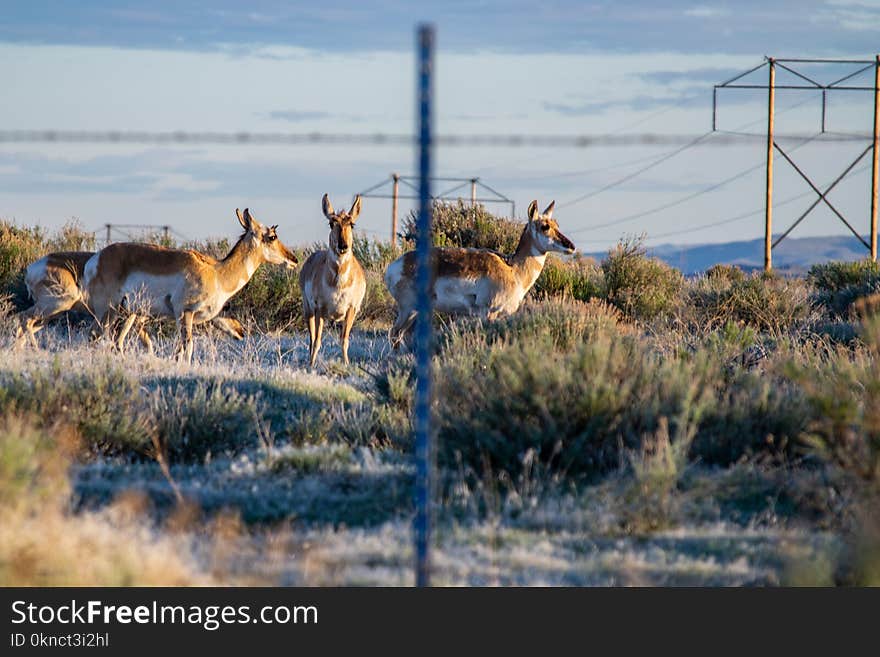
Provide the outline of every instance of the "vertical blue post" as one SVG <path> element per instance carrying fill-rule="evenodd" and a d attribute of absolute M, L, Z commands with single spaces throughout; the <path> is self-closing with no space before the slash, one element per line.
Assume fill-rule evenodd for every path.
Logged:
<path fill-rule="evenodd" d="M 415 545 L 415 586 L 424 587 L 430 585 L 430 564 L 432 476 L 433 465 L 431 408 L 432 404 L 431 370 L 433 297 L 431 287 L 433 274 L 431 225 L 432 221 L 432 206 L 430 185 L 432 134 L 432 99 L 434 28 L 429 25 L 420 25 L 418 29 L 418 46 L 417 71 L 419 206 L 417 225 L 416 266 L 417 315 L 415 329 L 416 385 L 414 415 L 416 472 L 415 492 L 416 514 L 414 523 Z"/>

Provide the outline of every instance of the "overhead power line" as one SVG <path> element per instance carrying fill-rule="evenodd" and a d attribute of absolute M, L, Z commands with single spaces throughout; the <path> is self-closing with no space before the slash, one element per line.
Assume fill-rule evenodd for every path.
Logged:
<path fill-rule="evenodd" d="M 711 223 L 699 226 L 693 226 L 683 229 L 658 234 L 648 235 L 647 239 L 651 240 L 697 232 L 707 229 L 729 224 L 763 214 L 766 208 L 762 207 L 751 211 L 739 214 Z M 811 188 L 796 195 L 787 198 L 781 201 L 773 202 L 776 207 L 789 204 L 808 196 L 816 194 Z M 867 164 L 852 171 L 853 176 L 857 175 L 871 168 L 871 164 Z M 823 184 L 823 187 L 827 187 L 830 182 Z"/>
<path fill-rule="evenodd" d="M 747 137 L 757 140 L 761 140 L 767 137 L 762 134 L 742 133 L 738 131 L 752 126 L 765 119 L 758 119 L 741 125 L 731 131 L 710 131 L 698 137 L 691 143 L 662 155 L 650 164 L 575 199 L 560 204 L 560 208 L 574 205 L 614 188 L 652 169 L 656 166 L 700 143 L 710 135 L 715 136 L 720 133 L 726 135 L 726 139 L 723 143 L 730 143 L 726 140 L 737 137 Z M 803 105 L 810 99 L 806 99 L 793 104 L 777 113 L 779 114 L 794 110 Z M 868 135 L 858 135 L 851 133 L 846 136 L 853 139 L 865 139 Z M 714 139 L 707 144 L 719 144 Z M 807 140 L 813 137 L 802 137 Z"/>
<path fill-rule="evenodd" d="M 605 222 L 580 228 L 571 232 L 571 234 L 578 234 L 590 230 L 598 229 L 616 225 L 639 219 L 682 204 L 693 199 L 716 190 L 749 174 L 764 167 L 765 163 L 761 161 L 718 182 L 709 185 L 672 201 L 641 211 Z M 790 150 L 794 151 L 804 146 L 818 137 L 819 133 L 802 141 Z"/>
<path fill-rule="evenodd" d="M 570 207 L 590 198 L 627 182 L 679 154 L 695 146 L 711 135 L 711 132 L 707 132 L 691 140 L 681 147 L 663 155 L 649 164 L 584 195 L 560 204 L 559 208 Z"/>

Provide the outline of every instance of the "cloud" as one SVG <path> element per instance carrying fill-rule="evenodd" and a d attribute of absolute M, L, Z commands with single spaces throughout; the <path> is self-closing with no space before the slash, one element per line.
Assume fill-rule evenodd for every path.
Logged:
<path fill-rule="evenodd" d="M 438 28 L 438 42 L 445 51 L 472 52 L 538 53 L 611 52 L 764 53 L 770 43 L 777 52 L 854 53 L 875 51 L 878 16 L 877 4 L 861 1 L 827 3 L 823 0 L 741 0 L 734 11 L 721 4 L 696 4 L 688 7 L 672 0 L 625 0 L 587 4 L 580 0 L 556 0 L 536 10 L 534 3 L 512 0 L 421 2 L 406 3 L 394 0 L 365 3 L 355 0 L 325 0 L 320 3 L 293 3 L 286 0 L 265 0 L 244 5 L 237 0 L 198 1 L 154 0 L 143 7 L 110 10 L 102 0 L 81 0 L 75 3 L 15 3 L 6 11 L 0 29 L 0 41 L 51 44 L 116 46 L 125 48 L 223 52 L 229 46 L 247 51 L 263 49 L 268 57 L 285 57 L 289 48 L 325 52 L 412 52 L 414 26 L 418 17 L 430 18 Z M 723 29 L 694 29 L 696 20 L 717 27 Z"/>
<path fill-rule="evenodd" d="M 843 29 L 855 32 L 869 32 L 876 33 L 880 28 L 880 5 L 863 2 L 853 2 L 845 0 L 830 0 L 827 7 L 814 19 L 816 23 L 821 24 L 833 23 Z"/>
<path fill-rule="evenodd" d="M 634 76 L 643 81 L 663 85 L 672 85 L 678 83 L 688 83 L 703 82 L 711 84 L 720 83 L 743 71 L 727 68 L 697 68 L 688 70 L 661 70 L 635 73 Z"/>
<path fill-rule="evenodd" d="M 700 18 L 721 18 L 730 16 L 731 12 L 727 8 L 699 5 L 683 11 L 685 16 Z"/>
<path fill-rule="evenodd" d="M 141 195 L 159 201 L 189 201 L 209 199 L 216 196 L 289 198 L 314 195 L 328 185 L 328 180 L 343 188 L 356 189 L 365 184 L 364 171 L 384 170 L 386 165 L 373 162 L 352 161 L 315 161 L 307 158 L 297 161 L 226 161 L 212 157 L 210 151 L 177 151 L 173 149 L 152 149 L 127 155 L 99 156 L 76 160 L 21 153 L 0 153 L 0 192 L 12 194 L 51 195 L 78 195 L 98 193 L 118 195 Z"/>
<path fill-rule="evenodd" d="M 624 99 L 599 102 L 590 102 L 579 104 L 548 102 L 543 102 L 543 108 L 547 111 L 567 116 L 583 116 L 601 114 L 618 109 L 634 111 L 645 111 L 678 105 L 688 100 L 698 100 L 701 94 L 707 99 L 711 99 L 704 86 L 690 88 L 683 93 L 672 96 L 659 96 L 643 94 Z"/>

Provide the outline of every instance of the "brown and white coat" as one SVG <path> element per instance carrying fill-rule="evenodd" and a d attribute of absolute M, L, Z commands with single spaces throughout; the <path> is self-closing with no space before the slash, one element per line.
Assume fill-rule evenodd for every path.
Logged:
<path fill-rule="evenodd" d="M 322 200 L 323 212 L 330 224 L 329 249 L 315 252 L 306 260 L 300 272 L 299 281 L 302 294 L 303 312 L 308 324 L 310 336 L 309 361 L 310 367 L 314 367 L 320 350 L 324 321 L 342 321 L 342 353 L 344 363 L 348 364 L 349 337 L 356 316 L 360 310 L 366 291 L 366 280 L 363 268 L 353 254 L 353 227 L 361 209 L 361 196 L 357 197 L 349 211 L 335 212 L 326 193 Z"/>
<path fill-rule="evenodd" d="M 116 340 L 119 347 L 138 316 L 151 315 L 171 317 L 177 321 L 180 334 L 179 356 L 190 362 L 192 357 L 192 326 L 215 318 L 226 302 L 246 284 L 262 263 L 284 264 L 292 268 L 298 263 L 295 255 L 278 239 L 275 226 L 265 227 L 250 215 L 247 208 L 243 214 L 236 209 L 237 218 L 245 231 L 226 258 L 219 260 L 193 250 L 177 250 L 147 244 L 119 243 L 110 245 L 95 255 L 86 263 L 83 280 L 84 298 L 93 315 L 105 323 L 113 311 L 123 306 L 131 313 Z"/>
<path fill-rule="evenodd" d="M 532 201 L 528 210 L 528 221 L 522 233 L 515 253 L 508 256 L 486 249 L 462 248 L 436 248 L 432 250 L 435 268 L 432 288 L 435 310 L 445 313 L 477 316 L 489 320 L 514 313 L 519 307 L 543 269 L 548 252 L 574 253 L 575 246 L 559 229 L 557 222 L 551 217 L 556 203 L 552 201 L 542 214 L 538 212 L 537 201 Z M 398 305 L 398 316 L 391 330 L 391 342 L 396 347 L 400 345 L 415 318 L 417 297 L 415 286 L 416 253 L 408 252 L 387 266 L 385 274 L 385 284 Z"/>

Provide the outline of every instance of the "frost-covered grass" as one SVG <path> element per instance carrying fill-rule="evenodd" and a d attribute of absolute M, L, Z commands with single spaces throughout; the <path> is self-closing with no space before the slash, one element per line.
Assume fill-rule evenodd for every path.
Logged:
<path fill-rule="evenodd" d="M 314 373 L 306 370 L 305 335 L 251 336 L 239 343 L 217 335 L 199 335 L 193 365 L 172 361 L 173 339 L 159 338 L 155 357 L 133 344 L 124 355 L 88 341 L 85 331 L 60 321 L 40 334 L 41 349 L 14 351 L 2 344 L 0 405 L 5 416 L 26 415 L 28 425 L 49 436 L 74 422 L 78 443 L 67 471 L 70 501 L 45 518 L 22 515 L 8 520 L 4 549 L 20 555 L 27 537 L 45 521 L 47 531 L 82 537 L 65 542 L 73 552 L 38 578 L 26 569 L 4 574 L 7 582 L 103 583 L 163 582 L 161 574 L 139 579 L 125 562 L 70 573 L 71 563 L 90 560 L 89 549 L 116 531 L 133 550 L 173 551 L 176 570 L 169 571 L 169 582 L 209 583 L 410 585 L 411 580 L 412 469 L 405 422 L 410 395 L 409 355 L 389 353 L 384 332 L 357 331 L 351 348 L 352 366 L 342 367 L 336 342 L 326 339 L 322 362 Z M 479 471 L 463 464 L 440 470 L 434 581 L 446 585 L 731 585 L 832 582 L 845 548 L 840 532 L 849 510 L 836 493 L 838 483 L 821 469 L 748 464 L 717 469 L 664 456 L 670 440 L 661 441 L 601 480 L 580 483 L 533 456 L 517 471 Z M 603 331 L 616 330 L 616 317 L 600 309 L 580 319 L 561 318 L 569 348 L 572 329 L 588 342 Z M 531 308 L 513 324 L 519 337 L 542 333 Z M 450 327 L 448 348 L 458 340 L 476 344 L 475 326 Z M 496 326 L 485 344 L 516 340 Z M 125 413 L 124 423 L 114 424 L 113 413 Z M 397 437 L 388 427 L 399 422 Z M 92 434 L 105 431 L 103 443 Z"/>
<path fill-rule="evenodd" d="M 687 281 L 628 242 L 600 262 L 555 259 L 516 316 L 494 323 L 440 318 L 434 357 L 438 441 L 435 583 L 454 585 L 707 585 L 873 583 L 880 581 L 880 365 L 880 328 L 871 296 L 843 308 L 827 296 L 845 290 L 848 304 L 863 295 L 865 267 L 831 267 L 803 280 L 766 277 L 721 267 Z M 370 308 L 353 332 L 349 366 L 342 365 L 337 327 L 327 329 L 317 370 L 307 370 L 307 339 L 299 321 L 294 275 L 268 269 L 226 309 L 251 329 L 244 341 L 234 341 L 208 327 L 199 327 L 191 366 L 173 361 L 175 329 L 168 323 L 154 325 L 156 355 L 149 355 L 132 338 L 124 354 L 89 340 L 88 325 L 71 314 L 38 333 L 39 349 L 12 350 L 12 310 L 22 307 L 20 265 L 52 243 L 39 233 L 8 229 L 1 238 L 6 278 L 0 299 L 0 584 L 410 584 L 411 576 L 413 355 L 390 350 L 386 333 L 393 310 L 381 284 L 381 268 L 393 254 L 365 241 L 357 246 L 371 277 Z M 518 236 L 519 226 L 472 220 L 452 207 L 445 216 L 444 240 L 466 239 L 500 248 Z"/>

